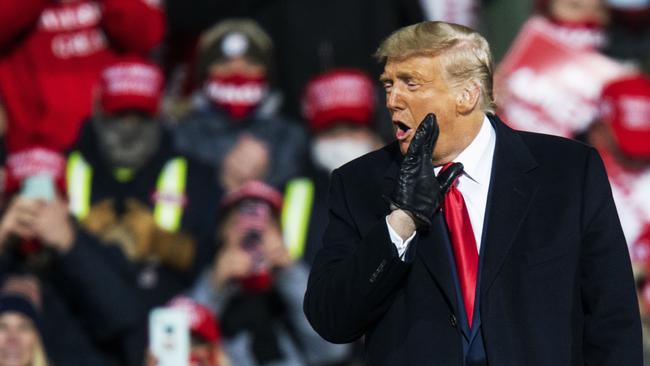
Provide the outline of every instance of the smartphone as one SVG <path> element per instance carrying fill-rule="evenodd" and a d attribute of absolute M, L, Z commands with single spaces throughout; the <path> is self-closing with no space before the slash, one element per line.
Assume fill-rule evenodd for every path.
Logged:
<path fill-rule="evenodd" d="M 188 366 L 190 358 L 190 341 L 189 314 L 184 309 L 156 308 L 150 312 L 149 323 L 149 348 L 151 353 L 157 361 L 156 366 Z"/>
<path fill-rule="evenodd" d="M 21 190 L 21 195 L 30 199 L 40 199 L 46 201 L 53 201 L 55 198 L 55 185 L 52 176 L 48 174 L 37 174 L 26 178 L 22 181 Z"/>
<path fill-rule="evenodd" d="M 241 284 L 244 289 L 251 291 L 264 291 L 270 287 L 272 280 L 268 264 L 262 249 L 263 233 L 271 217 L 271 211 L 268 204 L 260 200 L 250 199 L 242 202 L 239 207 L 238 218 L 237 224 L 243 235 L 240 245 L 251 257 L 253 263 L 250 275 L 240 280 Z"/>
<path fill-rule="evenodd" d="M 248 199 L 242 202 L 239 206 L 238 219 L 237 223 L 239 228 L 243 235 L 240 245 L 253 259 L 253 273 L 262 272 L 266 270 L 266 265 L 264 257 L 261 251 L 262 237 L 263 231 L 268 223 L 270 216 L 270 207 L 264 201 Z"/>

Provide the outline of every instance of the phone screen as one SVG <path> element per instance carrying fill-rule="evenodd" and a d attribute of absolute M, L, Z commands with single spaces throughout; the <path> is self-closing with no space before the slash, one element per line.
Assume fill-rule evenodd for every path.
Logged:
<path fill-rule="evenodd" d="M 149 322 L 149 347 L 152 354 L 157 361 L 157 366 L 188 366 L 190 354 L 190 342 L 189 315 L 184 309 L 156 308 L 151 311 Z"/>
<path fill-rule="evenodd" d="M 52 176 L 48 174 L 38 174 L 36 175 L 27 177 L 23 180 L 21 188 L 21 195 L 27 198 L 34 199 L 41 199 L 47 201 L 52 201 L 55 197 L 55 191 L 54 182 Z"/>
<path fill-rule="evenodd" d="M 257 200 L 248 200 L 241 203 L 239 207 L 238 218 L 238 225 L 243 235 L 240 245 L 245 251 L 251 255 L 254 261 L 254 267 L 253 272 L 255 273 L 266 270 L 266 266 L 263 254 L 261 252 L 260 247 L 262 243 L 262 236 L 270 217 L 270 207 L 264 202 Z"/>

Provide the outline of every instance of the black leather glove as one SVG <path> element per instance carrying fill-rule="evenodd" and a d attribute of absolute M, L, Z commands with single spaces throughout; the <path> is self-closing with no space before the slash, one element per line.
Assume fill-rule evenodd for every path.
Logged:
<path fill-rule="evenodd" d="M 401 209 L 409 213 L 414 220 L 418 229 L 428 229 L 433 215 L 439 208 L 443 201 L 444 196 L 455 179 L 462 173 L 463 167 L 461 163 L 454 163 L 436 177 L 432 161 L 432 153 L 439 134 L 439 129 L 435 114 L 429 113 L 423 120 L 417 129 L 402 162 L 396 187 L 391 197 L 385 197 L 391 205 L 391 209 Z"/>

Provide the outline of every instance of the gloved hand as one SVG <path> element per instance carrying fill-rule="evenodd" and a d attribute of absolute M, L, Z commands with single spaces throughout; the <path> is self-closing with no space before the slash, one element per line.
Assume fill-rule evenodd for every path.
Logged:
<path fill-rule="evenodd" d="M 433 215 L 439 208 L 447 191 L 454 180 L 462 173 L 463 167 L 461 163 L 454 163 L 436 177 L 432 161 L 432 155 L 439 133 L 438 123 L 434 114 L 428 113 L 417 129 L 402 162 L 396 187 L 391 197 L 385 197 L 391 205 L 391 209 L 401 209 L 409 213 L 414 220 L 418 229 L 428 229 Z"/>

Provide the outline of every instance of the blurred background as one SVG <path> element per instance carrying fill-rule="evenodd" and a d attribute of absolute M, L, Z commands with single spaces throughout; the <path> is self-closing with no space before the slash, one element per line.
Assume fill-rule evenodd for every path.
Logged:
<path fill-rule="evenodd" d="M 239 0 L 0 0 L 0 366 L 33 365 L 363 365 L 363 340 L 347 345 L 333 345 L 319 338 L 303 316 L 302 301 L 309 271 L 327 222 L 328 175 L 339 166 L 394 139 L 378 77 L 383 67 L 372 56 L 382 39 L 400 27 L 424 20 L 442 20 L 474 27 L 488 39 L 495 57 L 495 93 L 499 116 L 512 127 L 573 138 L 596 147 L 604 160 L 632 260 L 644 327 L 647 366 L 650 358 L 650 134 L 650 0 Z"/>

